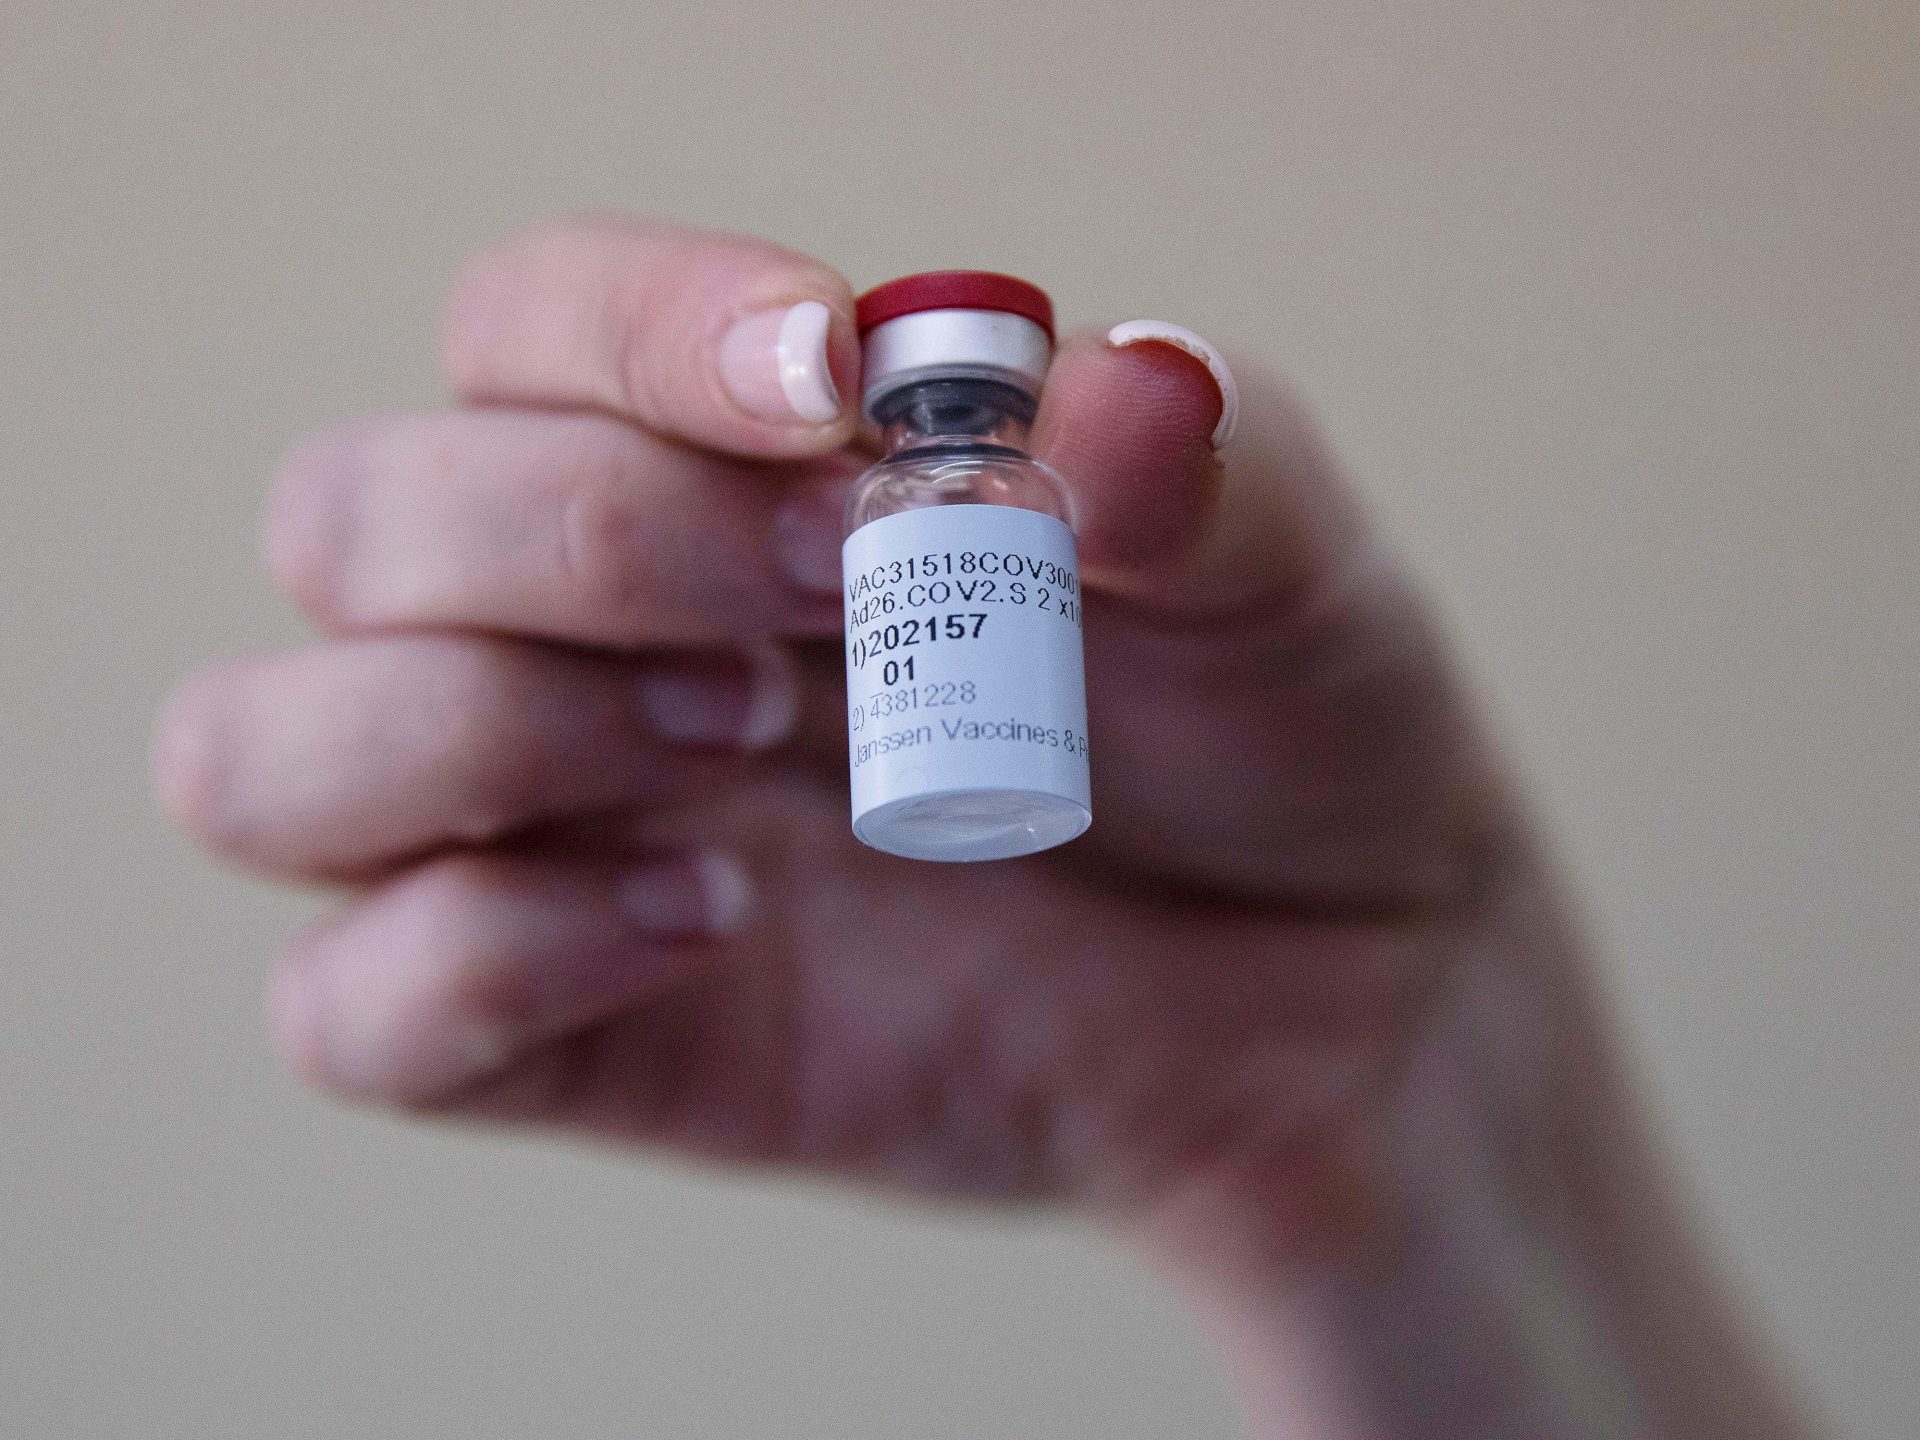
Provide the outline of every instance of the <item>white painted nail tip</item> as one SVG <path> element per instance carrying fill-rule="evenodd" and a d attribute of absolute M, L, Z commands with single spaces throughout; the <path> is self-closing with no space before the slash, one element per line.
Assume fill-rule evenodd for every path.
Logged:
<path fill-rule="evenodd" d="M 792 731 L 798 715 L 799 687 L 794 665 L 779 647 L 770 642 L 755 646 L 748 654 L 754 672 L 751 698 L 741 737 L 743 746 L 751 751 L 765 749 L 787 738 Z"/>
<path fill-rule="evenodd" d="M 1114 326 L 1107 334 L 1107 343 L 1114 348 L 1122 348 L 1130 344 L 1155 341 L 1172 345 L 1193 356 L 1206 366 L 1220 393 L 1222 404 L 1221 412 L 1211 437 L 1211 443 L 1216 450 L 1229 442 L 1237 425 L 1239 407 L 1237 385 L 1225 360 L 1215 348 L 1195 332 L 1169 322 L 1149 320 L 1134 320 Z"/>
<path fill-rule="evenodd" d="M 744 927 L 753 910 L 754 894 L 752 881 L 740 863 L 730 855 L 717 851 L 701 851 L 694 857 L 704 894 L 708 933 L 725 936 L 736 933 Z"/>
<path fill-rule="evenodd" d="M 828 356 L 828 342 L 832 313 L 822 301 L 808 300 L 792 305 L 781 321 L 776 342 L 776 356 L 780 388 L 796 415 L 808 423 L 823 424 L 839 417 L 842 403 L 832 378 Z"/>

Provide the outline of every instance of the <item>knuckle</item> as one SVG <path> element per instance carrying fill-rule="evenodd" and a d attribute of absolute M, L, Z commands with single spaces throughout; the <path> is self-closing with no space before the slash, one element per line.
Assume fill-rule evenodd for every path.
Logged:
<path fill-rule="evenodd" d="M 423 751 L 435 774 L 434 783 L 443 793 L 459 797 L 457 814 L 449 819 L 458 839 L 493 839 L 521 819 L 541 783 L 541 755 L 529 741 L 525 717 L 541 704 L 541 688 L 532 672 L 531 662 L 505 645 L 447 640 L 436 646 L 439 654 L 417 657 L 417 716 L 426 733 Z"/>
<path fill-rule="evenodd" d="M 553 548 L 556 577 L 578 614 L 618 624 L 630 620 L 646 608 L 653 592 L 646 564 L 648 522 L 634 495 L 610 482 L 610 477 L 596 467 L 583 473 L 560 497 Z"/>
<path fill-rule="evenodd" d="M 650 424 L 675 428 L 685 423 L 689 400 L 702 397 L 702 384 L 719 385 L 716 368 L 705 353 L 710 337 L 697 326 L 661 322 L 672 317 L 670 308 L 662 304 L 657 277 L 642 271 L 612 289 L 604 305 L 600 337 L 603 355 L 598 368 L 612 379 L 614 405 Z"/>

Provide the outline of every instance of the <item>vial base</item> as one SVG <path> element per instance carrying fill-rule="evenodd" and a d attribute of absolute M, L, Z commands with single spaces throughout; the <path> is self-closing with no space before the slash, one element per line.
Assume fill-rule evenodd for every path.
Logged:
<path fill-rule="evenodd" d="M 1042 791 L 1022 789 L 968 789 L 909 796 L 877 806 L 857 818 L 852 828 L 863 843 L 885 852 L 916 860 L 968 862 L 1013 858 L 1043 851 L 1076 838 L 1091 825 L 1091 812 L 1075 800 Z"/>

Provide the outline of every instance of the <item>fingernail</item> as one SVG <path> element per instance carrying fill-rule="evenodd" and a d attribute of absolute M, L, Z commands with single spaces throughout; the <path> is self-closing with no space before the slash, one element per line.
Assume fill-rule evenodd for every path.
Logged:
<path fill-rule="evenodd" d="M 800 588 L 818 594 L 839 594 L 842 577 L 841 551 L 844 538 L 843 488 L 823 486 L 797 493 L 782 506 L 773 519 L 770 537 L 775 559 L 789 579 Z"/>
<path fill-rule="evenodd" d="M 736 322 L 722 339 L 719 361 L 722 377 L 734 400 L 751 413 L 766 420 L 825 424 L 839 418 L 842 405 L 830 371 L 828 344 L 832 315 L 826 304 L 816 300 L 806 300 L 784 309 L 750 315 Z"/>
<path fill-rule="evenodd" d="M 1195 332 L 1168 322 L 1149 320 L 1134 320 L 1117 325 L 1108 332 L 1107 343 L 1116 349 L 1139 343 L 1155 342 L 1170 345 L 1190 355 L 1205 365 L 1220 394 L 1221 411 L 1211 437 L 1211 445 L 1217 450 L 1229 442 L 1237 425 L 1238 411 L 1237 386 L 1230 369 L 1218 351 Z"/>
<path fill-rule="evenodd" d="M 664 739 L 689 744 L 737 746 L 749 750 L 762 750 L 786 738 L 796 723 L 799 687 L 790 660 L 776 647 L 768 643 L 725 665 L 674 664 L 647 671 L 637 681 L 639 705 L 650 728 Z"/>
<path fill-rule="evenodd" d="M 632 869 L 618 886 L 618 899 L 623 910 L 639 928 L 653 933 L 726 935 L 737 933 L 747 922 L 753 907 L 753 885 L 739 861 L 721 852 L 705 851 L 683 859 L 649 863 Z"/>

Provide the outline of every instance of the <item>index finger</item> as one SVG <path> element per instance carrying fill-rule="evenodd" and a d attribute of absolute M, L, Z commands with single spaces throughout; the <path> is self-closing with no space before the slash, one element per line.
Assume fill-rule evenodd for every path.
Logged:
<path fill-rule="evenodd" d="M 512 239 L 468 264 L 449 296 L 443 332 L 443 362 L 458 393 L 470 401 L 609 411 L 663 436 L 740 456 L 778 458 L 822 453 L 846 443 L 857 421 L 843 397 L 856 393 L 859 362 L 851 292 L 845 279 L 819 261 L 756 238 L 640 220 L 600 219 L 561 222 Z"/>

